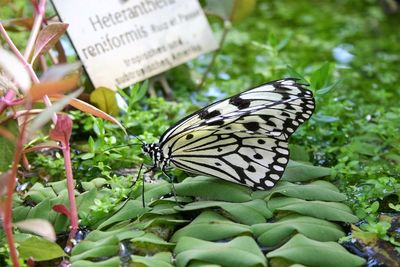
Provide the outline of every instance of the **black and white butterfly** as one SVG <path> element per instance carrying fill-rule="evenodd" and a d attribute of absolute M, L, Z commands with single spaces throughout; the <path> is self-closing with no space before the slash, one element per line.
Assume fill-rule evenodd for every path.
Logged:
<path fill-rule="evenodd" d="M 164 171 L 170 167 L 175 167 L 192 173 L 212 176 L 232 182 L 242 184 L 252 188 L 264 190 L 273 187 L 282 176 L 289 160 L 288 139 L 302 123 L 309 119 L 315 109 L 315 104 L 312 92 L 306 89 L 304 84 L 299 83 L 297 79 L 288 78 L 270 82 L 243 92 L 232 97 L 211 104 L 184 118 L 167 130 L 161 137 L 158 143 L 142 145 L 142 149 L 154 161 L 154 167 L 158 167 Z"/>

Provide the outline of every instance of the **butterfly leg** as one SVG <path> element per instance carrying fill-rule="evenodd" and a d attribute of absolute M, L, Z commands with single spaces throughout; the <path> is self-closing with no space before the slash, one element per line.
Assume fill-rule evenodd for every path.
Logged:
<path fill-rule="evenodd" d="M 184 208 L 183 207 L 180 203 L 178 203 L 176 191 L 173 181 L 173 178 L 169 175 L 167 173 L 163 168 L 162 170 L 163 174 L 167 176 L 169 179 L 171 183 L 172 187 L 172 192 L 174 196 L 176 203 L 180 208 Z"/>

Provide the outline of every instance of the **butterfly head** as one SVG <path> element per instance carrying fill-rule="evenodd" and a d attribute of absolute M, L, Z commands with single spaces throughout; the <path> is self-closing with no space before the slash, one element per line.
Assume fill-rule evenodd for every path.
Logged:
<path fill-rule="evenodd" d="M 169 160 L 165 157 L 164 156 L 160 147 L 158 143 L 154 143 L 150 144 L 144 144 L 142 145 L 142 149 L 144 153 L 149 155 L 149 156 L 156 164 L 158 166 L 162 168 L 169 164 Z"/>
<path fill-rule="evenodd" d="M 142 149 L 144 153 L 149 155 L 152 159 L 154 158 L 153 156 L 160 150 L 159 147 L 160 146 L 156 143 L 148 144 L 144 143 L 142 146 Z"/>

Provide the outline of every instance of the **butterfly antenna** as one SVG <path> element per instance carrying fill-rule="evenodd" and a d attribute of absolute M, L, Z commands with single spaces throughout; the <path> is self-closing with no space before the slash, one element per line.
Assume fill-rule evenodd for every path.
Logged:
<path fill-rule="evenodd" d="M 162 170 L 163 174 L 167 176 L 170 180 L 172 187 L 172 192 L 177 205 L 181 208 L 183 208 L 183 206 L 178 202 L 177 197 L 176 190 L 175 186 L 173 182 L 173 178 L 166 173 L 165 170 Z"/>
<path fill-rule="evenodd" d="M 103 150 L 103 152 L 104 152 L 118 148 L 133 146 L 140 145 L 140 146 L 143 144 L 126 144 L 122 145 L 116 146 Z"/>
<path fill-rule="evenodd" d="M 135 138 L 140 141 L 142 145 L 146 143 L 142 140 L 142 139 L 135 135 L 130 134 L 128 137 L 132 137 Z"/>

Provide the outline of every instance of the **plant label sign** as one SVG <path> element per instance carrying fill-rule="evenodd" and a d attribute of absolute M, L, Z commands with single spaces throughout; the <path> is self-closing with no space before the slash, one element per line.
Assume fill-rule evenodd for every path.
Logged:
<path fill-rule="evenodd" d="M 69 24 L 68 31 L 69 36 L 91 80 L 96 87 L 104 86 L 114 89 L 118 87 L 123 88 L 165 71 L 207 52 L 215 50 L 218 46 L 205 16 L 197 0 L 61 0 L 51 0 L 61 20 Z"/>

